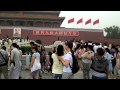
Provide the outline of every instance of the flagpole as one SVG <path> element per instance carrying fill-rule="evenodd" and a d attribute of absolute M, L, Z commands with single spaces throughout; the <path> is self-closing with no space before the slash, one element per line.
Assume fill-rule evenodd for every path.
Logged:
<path fill-rule="evenodd" d="M 75 17 L 74 20 L 74 27 L 72 28 L 75 28 Z"/>
<path fill-rule="evenodd" d="M 91 22 L 90 24 L 90 30 L 91 28 Z"/>
<path fill-rule="evenodd" d="M 74 21 L 73 23 L 73 29 L 74 27 Z M 74 20 L 75 22 L 75 17 Z"/>
<path fill-rule="evenodd" d="M 78 23 L 77 26 L 76 24 L 77 28 L 79 28 Z"/>
<path fill-rule="evenodd" d="M 83 28 L 83 17 L 82 19 L 82 30 Z"/>
<path fill-rule="evenodd" d="M 98 24 L 98 31 L 99 29 L 99 22 Z"/>
<path fill-rule="evenodd" d="M 74 21 L 73 23 L 73 29 L 74 27 Z"/>
<path fill-rule="evenodd" d="M 90 21 L 90 29 L 91 29 L 91 21 Z M 90 19 L 91 20 L 91 19 Z"/>
<path fill-rule="evenodd" d="M 78 25 L 77 21 L 76 24 L 76 28 L 79 28 Z"/>
<path fill-rule="evenodd" d="M 98 31 L 99 29 L 99 23 L 98 25 Z"/>
<path fill-rule="evenodd" d="M 83 21 L 82 23 L 82 30 L 83 28 Z"/>

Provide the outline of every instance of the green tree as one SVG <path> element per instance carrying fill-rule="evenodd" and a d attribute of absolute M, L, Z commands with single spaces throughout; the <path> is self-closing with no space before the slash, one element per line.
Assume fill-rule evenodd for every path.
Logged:
<path fill-rule="evenodd" d="M 27 53 L 28 55 L 30 51 L 31 53 L 31 48 L 28 46 L 21 46 L 20 49 L 22 50 L 23 54 Z"/>
<path fill-rule="evenodd" d="M 103 29 L 107 32 L 107 36 L 105 37 L 110 38 L 120 39 L 120 28 L 117 26 L 110 26 L 112 27 L 107 27 Z"/>

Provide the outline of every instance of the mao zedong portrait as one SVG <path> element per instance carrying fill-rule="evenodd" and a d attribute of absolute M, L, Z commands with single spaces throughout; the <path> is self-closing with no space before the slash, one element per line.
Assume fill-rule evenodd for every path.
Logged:
<path fill-rule="evenodd" d="M 16 36 L 19 37 L 21 36 L 20 30 L 19 29 L 15 29 L 14 34 L 15 38 Z"/>

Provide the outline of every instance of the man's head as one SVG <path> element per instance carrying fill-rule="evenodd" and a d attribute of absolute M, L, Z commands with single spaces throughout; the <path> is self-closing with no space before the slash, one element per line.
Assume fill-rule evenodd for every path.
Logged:
<path fill-rule="evenodd" d="M 2 49 L 6 51 L 6 47 L 4 46 L 2 46 Z"/>
<path fill-rule="evenodd" d="M 19 50 L 20 50 L 20 48 L 18 44 L 16 48 Z"/>
<path fill-rule="evenodd" d="M 98 48 L 97 51 L 97 55 L 102 56 L 103 56 L 105 52 L 104 51 L 102 48 Z"/>
<path fill-rule="evenodd" d="M 34 42 L 30 42 L 30 46 L 31 48 L 35 46 Z"/>
<path fill-rule="evenodd" d="M 41 50 L 41 45 L 38 45 L 37 47 L 40 52 Z"/>
<path fill-rule="evenodd" d="M 16 43 L 12 43 L 11 48 L 11 49 L 16 48 L 17 48 L 18 45 Z"/>
<path fill-rule="evenodd" d="M 87 45 L 87 51 L 93 51 L 93 46 L 91 45 Z"/>

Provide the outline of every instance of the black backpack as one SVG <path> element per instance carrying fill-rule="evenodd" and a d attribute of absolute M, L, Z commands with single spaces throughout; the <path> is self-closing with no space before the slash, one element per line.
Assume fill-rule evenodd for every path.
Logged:
<path fill-rule="evenodd" d="M 79 71 L 79 67 L 77 57 L 76 59 L 75 55 L 72 55 L 73 61 L 72 67 L 69 63 L 69 65 L 71 69 L 73 74 L 77 73 Z"/>

